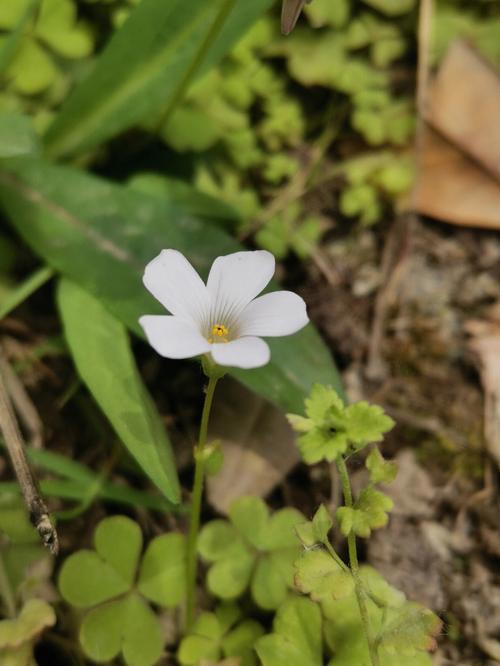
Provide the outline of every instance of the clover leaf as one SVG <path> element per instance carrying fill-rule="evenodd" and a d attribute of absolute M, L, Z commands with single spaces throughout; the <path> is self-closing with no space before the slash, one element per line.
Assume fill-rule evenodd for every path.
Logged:
<path fill-rule="evenodd" d="M 351 573 L 341 568 L 337 562 L 323 548 L 313 550 L 306 550 L 296 562 L 295 586 L 304 594 L 309 594 L 313 601 L 321 601 L 326 597 L 341 598 L 351 593 L 354 585 Z"/>
<path fill-rule="evenodd" d="M 393 427 L 394 423 L 379 406 L 371 405 L 364 401 L 346 406 L 332 387 L 317 384 L 312 387 L 310 397 L 305 400 L 305 409 L 307 418 L 289 413 L 288 418 L 293 428 L 301 433 L 298 443 L 304 461 L 310 465 L 323 459 L 331 462 L 348 450 L 349 446 L 354 450 L 358 450 L 370 443 L 380 441 L 385 433 Z"/>
<path fill-rule="evenodd" d="M 372 483 L 383 483 L 387 484 L 392 482 L 395 478 L 397 474 L 397 464 L 393 462 L 386 462 L 378 448 L 374 447 L 368 456 L 365 463 L 370 475 L 370 479 Z"/>
<path fill-rule="evenodd" d="M 81 625 L 80 641 L 87 656 L 97 662 L 108 661 L 116 657 L 121 652 L 128 666 L 150 666 L 160 658 L 163 645 L 162 631 L 157 617 L 146 600 L 167 608 L 177 605 L 183 599 L 185 590 L 185 544 L 183 535 L 172 533 L 160 536 L 150 542 L 139 566 L 142 548 L 142 536 L 139 526 L 129 518 L 115 515 L 100 522 L 94 533 L 94 550 L 81 550 L 71 555 L 63 564 L 59 577 L 59 589 L 63 598 L 75 607 L 88 610 Z"/>
<path fill-rule="evenodd" d="M 369 537 L 372 529 L 383 527 L 388 523 L 388 516 L 387 512 L 393 508 L 393 500 L 383 493 L 370 486 L 361 491 L 360 495 L 353 507 L 340 507 L 336 512 L 336 516 L 339 522 L 342 533 L 347 537 L 351 532 L 358 536 L 365 537 Z"/>
<path fill-rule="evenodd" d="M 245 497 L 234 501 L 229 510 L 229 520 L 216 520 L 205 525 L 201 531 L 198 544 L 198 551 L 204 559 L 212 563 L 207 575 L 208 588 L 215 595 L 226 600 L 237 599 L 249 586 L 253 598 L 258 605 L 266 609 L 275 609 L 285 600 L 288 588 L 293 585 L 293 563 L 301 550 L 295 532 L 295 527 L 304 520 L 303 515 L 295 509 L 287 508 L 278 511 L 271 516 L 266 505 L 261 499 L 254 497 Z"/>
<path fill-rule="evenodd" d="M 24 605 L 18 617 L 0 621 L 0 663 L 4 666 L 27 666 L 33 663 L 33 646 L 36 639 L 46 627 L 54 626 L 57 618 L 52 607 L 46 602 L 40 599 L 29 599 Z"/>
<path fill-rule="evenodd" d="M 322 622 L 321 613 L 318 605 L 306 598 L 290 597 L 278 610 L 273 623 L 274 632 L 259 639 L 256 644 L 256 650 L 263 666 L 313 666 L 319 666 L 323 665 L 322 652 Z"/>
<path fill-rule="evenodd" d="M 239 657 L 241 666 L 256 666 L 256 657 L 253 649 L 256 639 L 263 635 L 264 631 L 261 625 L 253 620 L 245 620 L 240 623 L 241 614 L 237 606 L 230 604 L 222 604 L 213 613 L 203 612 L 196 621 L 190 634 L 182 640 L 178 653 L 179 663 L 186 666 L 198 664 L 203 659 L 217 661 L 222 657 Z"/>

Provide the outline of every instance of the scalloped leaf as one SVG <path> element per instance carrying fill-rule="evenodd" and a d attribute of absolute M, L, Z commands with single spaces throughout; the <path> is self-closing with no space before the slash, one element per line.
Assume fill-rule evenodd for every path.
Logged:
<path fill-rule="evenodd" d="M 309 594 L 312 600 L 320 602 L 327 597 L 335 599 L 342 598 L 352 593 L 354 586 L 353 578 L 350 572 L 342 570 L 332 557 L 324 549 L 316 549 L 304 552 L 295 563 L 295 585 L 303 594 Z"/>
<path fill-rule="evenodd" d="M 352 508 L 348 507 L 341 507 L 337 510 L 336 515 L 339 522 L 342 533 L 347 536 L 352 532 L 358 536 L 367 538 L 371 535 L 371 530 L 385 526 L 388 521 L 388 513 L 394 506 L 392 499 L 383 493 L 371 487 L 362 490 L 358 499 Z"/>
<path fill-rule="evenodd" d="M 308 599 L 295 597 L 291 597 L 278 610 L 273 623 L 273 633 L 260 638 L 256 643 L 256 651 L 264 666 L 284 666 L 319 666 L 323 663 L 322 654 L 322 624 L 321 613 L 318 605 Z"/>

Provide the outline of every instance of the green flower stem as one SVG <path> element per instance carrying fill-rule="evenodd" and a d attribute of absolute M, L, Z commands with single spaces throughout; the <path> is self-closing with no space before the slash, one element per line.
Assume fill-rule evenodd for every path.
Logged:
<path fill-rule="evenodd" d="M 4 602 L 6 614 L 13 619 L 16 615 L 16 607 L 14 595 L 10 583 L 5 566 L 2 552 L 0 551 L 0 595 Z"/>
<path fill-rule="evenodd" d="M 359 572 L 359 566 L 355 534 L 351 531 L 347 537 L 350 566 L 354 581 L 356 595 L 366 639 L 369 651 L 371 666 L 380 666 L 377 648 L 371 632 L 370 623 L 366 602 L 366 593 Z M 353 500 L 351 487 L 346 464 L 344 459 L 340 454 L 336 461 L 342 485 L 345 506 L 349 508 L 353 508 Z"/>
<path fill-rule="evenodd" d="M 220 376 L 213 374 L 209 377 L 202 414 L 198 442 L 194 452 L 195 462 L 195 469 L 190 512 L 189 529 L 187 543 L 187 577 L 186 600 L 186 629 L 188 632 L 194 620 L 197 559 L 197 542 L 200 523 L 200 515 L 203 489 L 205 460 L 204 455 L 204 450 L 206 443 L 209 417 L 216 385 Z"/>

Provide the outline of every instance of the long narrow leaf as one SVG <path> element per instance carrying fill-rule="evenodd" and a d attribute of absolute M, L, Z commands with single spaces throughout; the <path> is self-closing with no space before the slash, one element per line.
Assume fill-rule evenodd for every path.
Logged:
<path fill-rule="evenodd" d="M 145 265 L 164 248 L 174 248 L 184 253 L 205 277 L 214 257 L 240 250 L 241 246 L 221 230 L 195 217 L 167 200 L 137 192 L 66 167 L 57 167 L 41 160 L 23 159 L 9 162 L 9 169 L 17 173 L 0 172 L 0 201 L 14 226 L 29 245 L 53 267 L 69 277 L 100 299 L 108 310 L 139 335 L 143 335 L 137 320 L 143 314 L 160 314 L 164 311 L 142 286 L 142 275 Z M 245 385 L 289 411 L 300 411 L 313 383 L 318 382 L 332 385 L 341 390 L 339 378 L 329 352 L 311 324 L 294 336 L 270 340 L 272 355 L 270 363 L 262 369 L 233 372 Z"/>
<path fill-rule="evenodd" d="M 111 423 L 122 441 L 144 471 L 171 502 L 178 503 L 180 495 L 175 465 L 166 433 L 160 418 L 139 376 L 130 347 L 127 333 L 123 325 L 103 307 L 95 297 L 74 283 L 64 279 L 59 284 L 58 301 L 67 341 L 79 374 Z"/>
<path fill-rule="evenodd" d="M 10 291 L 0 306 L 0 320 L 7 316 L 13 310 L 23 302 L 51 278 L 54 273 L 53 269 L 47 266 L 43 266 L 30 275 L 22 282 Z"/>
<path fill-rule="evenodd" d="M 115 33 L 90 74 L 76 89 L 65 104 L 46 135 L 46 148 L 51 157 L 66 157 L 88 149 L 160 111 L 171 103 L 185 87 L 188 80 L 205 70 L 220 58 L 270 4 L 272 0 L 234 0 L 234 9 L 218 38 L 207 48 L 206 40 L 228 0 L 142 0 L 120 30 Z"/>

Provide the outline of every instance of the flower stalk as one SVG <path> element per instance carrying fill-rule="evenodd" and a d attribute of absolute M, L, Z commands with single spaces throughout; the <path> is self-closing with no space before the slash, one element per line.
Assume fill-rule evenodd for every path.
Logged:
<path fill-rule="evenodd" d="M 210 373 L 205 395 L 198 441 L 194 451 L 195 467 L 190 512 L 188 537 L 187 542 L 187 569 L 186 592 L 186 632 L 190 629 L 194 620 L 196 588 L 197 554 L 197 543 L 200 524 L 200 517 L 204 482 L 205 462 L 204 451 L 206 444 L 209 418 L 215 390 L 220 374 Z"/>
<path fill-rule="evenodd" d="M 347 537 L 348 548 L 350 567 L 354 581 L 356 596 L 360 613 L 365 636 L 368 646 L 371 666 L 380 666 L 380 664 L 377 647 L 371 631 L 370 623 L 366 601 L 366 591 L 363 585 L 359 572 L 359 565 L 357 552 L 356 537 L 352 530 Z M 349 508 L 353 508 L 353 500 L 351 487 L 349 477 L 345 460 L 343 456 L 339 455 L 336 460 L 337 467 L 341 481 L 345 506 Z"/>

